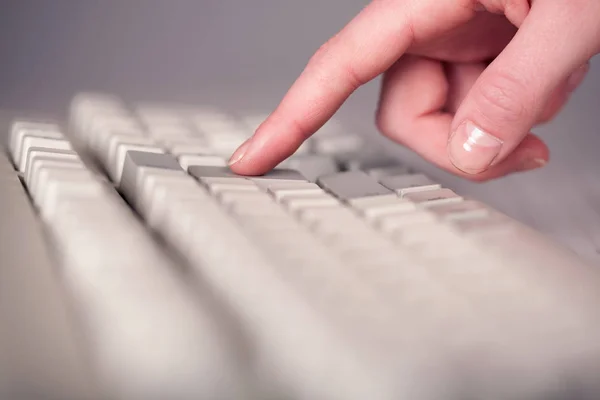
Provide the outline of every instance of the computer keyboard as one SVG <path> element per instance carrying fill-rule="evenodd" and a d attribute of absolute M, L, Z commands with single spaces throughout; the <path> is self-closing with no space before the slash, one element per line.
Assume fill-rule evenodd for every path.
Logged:
<path fill-rule="evenodd" d="M 252 132 L 265 116 L 226 112 L 211 107 L 128 103 L 109 95 L 83 94 L 73 99 L 67 122 L 19 119 L 12 122 L 5 153 L 0 154 L 0 290 L 2 399 L 286 399 L 335 400 L 594 399 L 600 396 L 600 271 L 537 232 L 475 200 L 462 196 L 410 168 L 333 119 L 274 171 L 259 177 L 238 177 L 226 167 L 226 159 Z"/>

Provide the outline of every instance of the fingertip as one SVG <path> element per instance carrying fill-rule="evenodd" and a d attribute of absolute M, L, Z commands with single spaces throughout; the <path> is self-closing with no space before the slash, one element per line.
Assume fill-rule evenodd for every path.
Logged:
<path fill-rule="evenodd" d="M 240 162 L 243 158 L 246 152 L 252 138 L 249 138 L 237 148 L 230 158 L 227 164 L 231 167 Z"/>
<path fill-rule="evenodd" d="M 459 169 L 453 165 L 449 171 L 455 174 L 475 183 L 483 183 L 508 176 L 513 174 L 540 169 L 548 164 L 550 157 L 549 150 L 547 146 L 540 138 L 533 134 L 528 134 L 515 150 L 499 163 L 495 164 L 485 171 L 478 173 L 469 173 Z"/>

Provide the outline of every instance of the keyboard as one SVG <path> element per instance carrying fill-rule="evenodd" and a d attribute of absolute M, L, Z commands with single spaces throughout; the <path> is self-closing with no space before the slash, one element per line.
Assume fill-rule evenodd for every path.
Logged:
<path fill-rule="evenodd" d="M 330 400 L 598 399 L 600 393 L 600 271 L 548 238 L 479 201 L 466 197 L 410 168 L 337 120 L 332 120 L 271 173 L 256 177 L 237 176 L 227 168 L 226 159 L 255 130 L 265 116 L 207 106 L 130 102 L 108 94 L 83 93 L 72 100 L 66 119 L 19 118 L 11 121 L 4 152 L 0 152 L 0 397 L 10 399 L 291 399 Z"/>

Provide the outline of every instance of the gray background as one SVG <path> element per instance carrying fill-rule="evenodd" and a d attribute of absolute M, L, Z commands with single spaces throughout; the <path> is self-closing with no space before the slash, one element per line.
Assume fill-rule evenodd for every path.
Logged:
<path fill-rule="evenodd" d="M 62 113 L 73 94 L 82 90 L 98 90 L 118 93 L 133 99 L 168 100 L 193 102 L 208 101 L 229 106 L 252 108 L 267 111 L 274 106 L 317 47 L 340 28 L 368 2 L 357 0 L 307 0 L 301 1 L 267 0 L 145 1 L 28 0 L 5 1 L 0 17 L 0 108 L 27 109 Z M 556 121 L 537 130 L 547 139 L 552 151 L 552 162 L 544 170 L 511 177 L 487 184 L 472 184 L 451 177 L 429 166 L 407 152 L 398 150 L 409 162 L 422 168 L 439 180 L 455 189 L 486 201 L 503 211 L 571 246 L 583 255 L 598 262 L 600 258 L 600 191 L 596 153 L 600 148 L 598 96 L 600 88 L 600 65 L 593 61 L 591 72 L 583 88 L 578 91 L 565 111 Z M 377 96 L 378 82 L 374 81 L 355 94 L 338 116 L 355 129 L 373 132 L 373 114 Z"/>

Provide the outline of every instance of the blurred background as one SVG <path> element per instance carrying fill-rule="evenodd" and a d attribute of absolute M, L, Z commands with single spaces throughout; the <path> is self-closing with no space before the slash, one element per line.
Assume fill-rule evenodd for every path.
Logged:
<path fill-rule="evenodd" d="M 303 68 L 310 55 L 364 6 L 367 0 L 306 0 L 300 1 L 250 0 L 105 0 L 101 2 L 88 0 L 21 0 L 4 3 L 0 17 L 0 108 L 64 113 L 71 97 L 82 89 L 112 92 L 136 100 L 155 100 L 185 102 L 210 102 L 229 107 L 239 107 L 270 111 Z M 583 255 L 600 264 L 600 187 L 599 181 L 600 121 L 600 67 L 595 59 L 588 78 L 561 116 L 555 122 L 535 130 L 549 142 L 552 154 L 551 163 L 544 170 L 518 175 L 487 184 L 472 184 L 452 177 L 426 164 L 410 153 L 399 148 L 395 150 L 406 160 L 456 190 L 484 201 L 565 243 Z M 338 114 L 352 129 L 374 134 L 373 118 L 377 97 L 378 83 L 377 79 L 357 92 Z"/>

